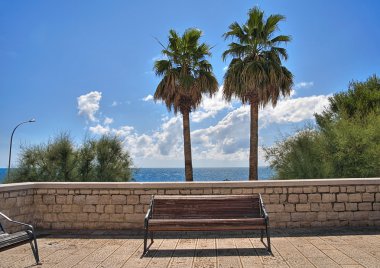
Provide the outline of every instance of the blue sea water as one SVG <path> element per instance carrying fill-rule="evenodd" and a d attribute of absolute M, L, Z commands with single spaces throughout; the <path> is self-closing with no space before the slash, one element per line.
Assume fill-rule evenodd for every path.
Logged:
<path fill-rule="evenodd" d="M 185 181 L 184 168 L 140 168 L 133 170 L 133 181 L 140 182 L 178 182 Z M 193 171 L 194 181 L 229 181 L 248 180 L 248 168 L 194 168 Z M 273 170 L 269 167 L 259 167 L 258 174 L 259 172 L 259 180 L 265 180 L 269 179 L 274 176 Z M 0 184 L 6 178 L 7 168 L 0 168 Z"/>

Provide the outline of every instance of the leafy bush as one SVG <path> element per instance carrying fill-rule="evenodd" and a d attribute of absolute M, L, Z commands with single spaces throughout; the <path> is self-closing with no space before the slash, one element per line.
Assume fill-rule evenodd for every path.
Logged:
<path fill-rule="evenodd" d="M 277 178 L 281 179 L 318 178 L 361 177 L 374 177 L 380 175 L 380 79 L 374 75 L 364 82 L 351 82 L 347 91 L 336 94 L 329 99 L 331 105 L 321 114 L 315 114 L 317 125 L 314 129 L 307 128 L 284 140 L 277 142 L 274 146 L 265 148 L 266 158 L 270 163 L 271 167 L 275 169 Z"/>
<path fill-rule="evenodd" d="M 118 138 L 109 136 L 103 136 L 99 140 L 87 139 L 80 148 L 75 148 L 74 143 L 68 134 L 62 134 L 47 143 L 35 146 L 23 147 L 18 166 L 14 169 L 6 183 L 15 182 L 46 181 L 127 181 L 131 179 L 131 172 L 130 167 L 132 164 L 129 154 L 123 150 L 122 142 Z"/>

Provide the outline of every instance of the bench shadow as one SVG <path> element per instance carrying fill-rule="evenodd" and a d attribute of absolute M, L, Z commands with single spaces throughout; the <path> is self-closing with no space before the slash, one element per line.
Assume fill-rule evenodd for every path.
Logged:
<path fill-rule="evenodd" d="M 224 248 L 220 249 L 210 248 L 206 248 L 204 249 L 156 249 L 148 252 L 140 257 L 157 258 L 166 258 L 173 257 L 171 258 L 192 257 L 194 256 L 199 257 L 217 257 L 224 256 L 222 257 L 237 256 L 274 256 L 270 253 L 264 248 Z"/>

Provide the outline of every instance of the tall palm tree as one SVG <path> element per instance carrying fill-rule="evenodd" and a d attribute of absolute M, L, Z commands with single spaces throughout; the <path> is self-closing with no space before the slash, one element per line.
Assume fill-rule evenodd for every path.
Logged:
<path fill-rule="evenodd" d="M 154 101 L 160 100 L 164 102 L 169 111 L 174 110 L 174 113 L 180 112 L 183 117 L 184 154 L 185 162 L 185 173 L 186 181 L 192 181 L 193 179 L 189 116 L 190 112 L 195 110 L 201 103 L 202 95 L 208 94 L 210 97 L 218 91 L 218 83 L 213 73 L 211 64 L 207 61 L 206 57 L 211 56 L 210 48 L 207 44 L 198 42 L 203 33 L 197 29 L 190 28 L 185 31 L 181 37 L 175 30 L 169 30 L 169 42 L 167 47 L 163 46 L 162 54 L 165 58 L 155 61 L 154 68 L 156 75 L 163 77 L 158 85 L 154 95 Z"/>
<path fill-rule="evenodd" d="M 236 21 L 229 26 L 229 31 L 224 34 L 225 39 L 230 37 L 236 41 L 229 44 L 229 48 L 223 54 L 224 61 L 228 56 L 232 57 L 224 78 L 224 83 L 223 94 L 226 100 L 230 101 L 232 97 L 236 97 L 241 100 L 243 104 L 250 104 L 250 146 L 249 169 L 249 180 L 258 180 L 257 168 L 258 166 L 258 116 L 259 108 L 266 106 L 270 101 L 274 108 L 281 94 L 285 96 L 290 94 L 293 83 L 293 75 L 287 68 L 283 66 L 281 61 L 288 58 L 287 51 L 281 45 L 290 41 L 292 37 L 284 35 L 274 35 L 279 28 L 278 24 L 286 18 L 280 14 L 272 15 L 265 19 L 264 14 L 259 8 L 255 7 L 248 12 L 248 19 L 245 24 L 239 25 Z"/>

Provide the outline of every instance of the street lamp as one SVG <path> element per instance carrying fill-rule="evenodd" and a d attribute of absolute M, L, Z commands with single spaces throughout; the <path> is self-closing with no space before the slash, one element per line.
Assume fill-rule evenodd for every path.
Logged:
<path fill-rule="evenodd" d="M 7 176 L 9 180 L 10 172 L 11 157 L 12 147 L 12 142 L 14 133 L 17 128 L 21 125 L 27 123 L 32 123 L 37 121 L 33 118 L 31 119 L 30 120 L 19 123 L 13 130 L 11 135 L 10 144 L 9 154 L 8 169 Z"/>

